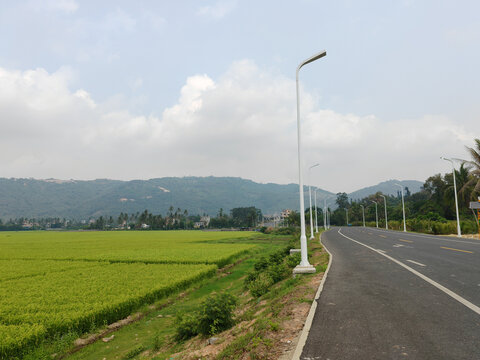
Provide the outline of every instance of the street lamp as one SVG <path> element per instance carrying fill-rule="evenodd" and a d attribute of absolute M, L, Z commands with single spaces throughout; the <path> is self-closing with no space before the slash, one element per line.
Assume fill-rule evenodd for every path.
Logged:
<path fill-rule="evenodd" d="M 310 170 L 315 167 L 319 166 L 320 164 L 317 163 L 317 164 L 310 166 L 308 172 L 309 191 L 310 212 L 310 227 L 311 233 L 310 240 L 314 240 L 313 225 L 312 204 L 312 203 L 310 177 Z"/>
<path fill-rule="evenodd" d="M 461 231 L 459 217 L 458 203 L 457 194 L 456 184 L 455 169 L 454 164 L 452 159 L 444 158 L 446 157 L 441 157 L 441 159 L 451 162 L 452 166 L 453 179 L 454 183 L 455 204 L 456 208 L 457 226 L 457 233 L 460 238 L 461 236 Z"/>
<path fill-rule="evenodd" d="M 318 233 L 318 215 L 317 198 L 317 191 L 321 189 L 317 188 L 316 188 L 314 192 L 315 197 L 314 195 L 315 212 L 315 223 L 316 233 Z"/>
<path fill-rule="evenodd" d="M 299 72 L 302 67 L 327 55 L 325 50 L 321 52 L 316 54 L 302 62 L 297 68 L 296 73 L 296 89 L 297 111 L 297 120 L 298 152 L 299 183 L 299 192 L 300 206 L 301 234 L 300 238 L 301 250 L 301 263 L 294 269 L 294 273 L 314 273 L 316 268 L 309 264 L 308 260 L 306 236 L 305 229 L 305 217 L 303 184 L 302 173 L 301 135 L 300 107 L 299 92 Z"/>
<path fill-rule="evenodd" d="M 404 197 L 404 193 L 403 186 L 399 184 L 394 184 L 395 186 L 399 186 L 401 188 L 402 200 L 403 215 L 404 231 L 405 233 L 406 231 L 406 225 L 405 212 Z"/>
<path fill-rule="evenodd" d="M 386 230 L 388 230 L 388 226 L 387 211 L 387 205 L 386 196 L 382 195 L 380 195 L 384 200 L 385 214 Z"/>
<path fill-rule="evenodd" d="M 362 207 L 363 223 L 363 227 L 365 227 L 365 210 L 363 205 L 359 205 Z"/>
<path fill-rule="evenodd" d="M 376 228 L 378 228 L 378 215 L 377 202 L 372 200 L 370 200 L 374 203 L 375 203 L 376 219 Z"/>
<path fill-rule="evenodd" d="M 331 213 L 329 209 L 327 207 L 327 224 L 329 230 L 330 228 L 330 223 Z"/>
<path fill-rule="evenodd" d="M 328 229 L 327 228 L 326 215 L 327 206 L 326 203 L 326 199 L 324 199 L 324 209 L 323 213 L 324 221 L 324 230 Z"/>
<path fill-rule="evenodd" d="M 348 222 L 349 224 L 348 219 L 348 209 L 347 208 L 345 209 L 346 213 L 346 224 L 348 227 Z"/>

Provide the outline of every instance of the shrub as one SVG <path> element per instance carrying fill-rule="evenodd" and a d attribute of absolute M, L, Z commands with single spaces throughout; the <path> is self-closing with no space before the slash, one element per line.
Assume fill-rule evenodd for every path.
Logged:
<path fill-rule="evenodd" d="M 255 297 L 259 297 L 265 294 L 268 290 L 274 283 L 274 282 L 270 275 L 264 272 L 263 272 L 258 275 L 256 279 L 248 285 L 248 289 L 249 289 L 251 294 Z"/>
<path fill-rule="evenodd" d="M 254 265 L 254 270 L 257 271 L 257 272 L 267 268 L 269 264 L 269 262 L 267 258 L 265 257 L 261 257 L 258 262 L 257 261 Z"/>
<path fill-rule="evenodd" d="M 249 273 L 248 273 L 244 281 L 245 288 L 246 287 L 248 287 L 248 284 L 252 282 L 257 278 L 258 274 L 258 272 L 251 272 Z"/>
<path fill-rule="evenodd" d="M 208 297 L 203 304 L 199 318 L 198 329 L 200 334 L 207 335 L 212 335 L 227 329 L 234 325 L 233 312 L 237 304 L 237 299 L 232 294 L 221 292 Z"/>
<path fill-rule="evenodd" d="M 293 268 L 299 264 L 301 260 L 301 253 L 297 252 L 298 253 L 294 253 L 288 257 L 287 258 L 286 262 L 289 267 L 292 268 Z"/>
<path fill-rule="evenodd" d="M 177 325 L 175 339 L 178 341 L 186 340 L 200 334 L 209 336 L 227 329 L 234 325 L 233 312 L 237 304 L 237 299 L 232 295 L 228 293 L 215 293 L 207 298 L 202 304 L 201 309 L 190 314 L 182 314 L 178 315 Z"/>
<path fill-rule="evenodd" d="M 176 329 L 175 338 L 178 341 L 186 340 L 195 336 L 199 334 L 198 323 L 198 314 L 179 314 L 177 317 L 177 325 Z"/>
<path fill-rule="evenodd" d="M 269 265 L 277 265 L 282 263 L 285 257 L 285 255 L 283 249 L 281 250 L 276 252 L 270 255 L 269 260 Z"/>
<path fill-rule="evenodd" d="M 288 266 L 283 262 L 282 263 L 270 265 L 266 272 L 271 278 L 273 281 L 273 283 L 276 283 L 280 281 L 289 276 L 290 272 L 290 270 Z"/>

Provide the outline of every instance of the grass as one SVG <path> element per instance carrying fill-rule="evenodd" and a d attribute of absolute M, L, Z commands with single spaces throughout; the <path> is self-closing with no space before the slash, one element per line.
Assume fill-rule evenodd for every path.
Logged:
<path fill-rule="evenodd" d="M 176 343 L 173 339 L 175 332 L 175 314 L 193 312 L 212 293 L 226 290 L 232 294 L 240 297 L 244 291 L 243 278 L 250 271 L 259 257 L 285 246 L 289 242 L 289 237 L 260 236 L 252 239 L 243 239 L 237 240 L 243 243 L 251 243 L 257 245 L 257 250 L 239 261 L 233 266 L 220 270 L 214 278 L 206 279 L 178 297 L 178 295 L 159 301 L 154 305 L 160 310 L 155 310 L 136 323 L 122 328 L 115 333 L 115 339 L 110 343 L 97 342 L 69 356 L 68 360 L 93 359 L 120 359 L 139 343 L 144 344 L 151 354 L 145 358 L 160 359 L 169 359 L 171 355 L 183 350 L 185 343 Z M 155 343 L 161 343 L 160 349 L 154 354 Z"/>
<path fill-rule="evenodd" d="M 307 303 L 312 296 L 311 291 L 302 288 L 313 275 L 300 276 L 281 281 L 274 285 L 269 292 L 257 299 L 245 292 L 244 279 L 260 258 L 285 246 L 290 240 L 291 236 L 270 236 L 258 234 L 252 237 L 235 239 L 219 238 L 209 241 L 220 244 L 234 243 L 255 246 L 248 254 L 243 254 L 235 263 L 217 271 L 215 276 L 200 281 L 181 293 L 176 293 L 138 309 L 144 315 L 141 319 L 114 332 L 115 338 L 109 343 L 98 341 L 66 356 L 73 349 L 72 340 L 77 334 L 71 334 L 62 339 L 57 339 L 44 343 L 28 356 L 26 360 L 41 360 L 52 359 L 52 354 L 57 353 L 56 359 L 78 360 L 85 359 L 171 359 L 176 353 L 193 351 L 197 344 L 204 344 L 205 340 L 195 340 L 178 343 L 174 341 L 176 314 L 194 311 L 212 292 L 227 291 L 239 298 L 242 311 L 237 318 L 238 326 L 226 332 L 232 333 L 234 340 L 225 344 L 225 348 L 216 359 L 238 359 L 247 353 L 253 359 L 262 358 L 266 352 L 273 350 L 274 338 L 281 334 L 284 321 L 288 320 L 284 307 L 293 304 Z M 326 268 L 328 257 L 317 242 L 309 242 L 310 262 L 316 265 L 318 270 Z M 219 342 L 226 340 L 221 333 Z M 175 359 L 183 358 L 183 353 L 176 356 Z M 248 328 L 244 325 L 253 322 Z M 94 329 L 97 333 L 101 328 Z M 290 298 L 289 302 L 284 300 Z"/>
<path fill-rule="evenodd" d="M 143 304 L 147 304 L 190 286 L 192 281 L 198 282 L 206 276 L 212 276 L 217 266 L 224 266 L 255 248 L 255 242 L 261 242 L 261 236 L 251 232 L 154 231 L 104 232 L 57 232 L 34 231 L 30 232 L 0 232 L 0 354 L 2 358 L 22 357 L 23 353 L 46 339 L 51 339 L 56 352 L 57 345 L 67 342 L 68 334 L 81 333 L 100 324 L 113 322 L 124 317 Z M 254 236 L 253 244 L 245 240 Z"/>

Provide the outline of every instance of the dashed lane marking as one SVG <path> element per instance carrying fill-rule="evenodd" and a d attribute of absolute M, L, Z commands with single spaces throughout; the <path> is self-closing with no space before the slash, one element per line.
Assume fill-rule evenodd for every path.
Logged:
<path fill-rule="evenodd" d="M 442 247 L 440 248 L 454 251 L 469 253 L 473 253 L 474 252 L 470 251 L 458 249 L 446 247 Z"/>
<path fill-rule="evenodd" d="M 424 267 L 427 265 L 411 260 L 405 260 L 407 261 L 414 264 Z"/>
<path fill-rule="evenodd" d="M 410 240 L 400 239 L 398 240 L 409 243 L 413 243 L 414 242 Z"/>

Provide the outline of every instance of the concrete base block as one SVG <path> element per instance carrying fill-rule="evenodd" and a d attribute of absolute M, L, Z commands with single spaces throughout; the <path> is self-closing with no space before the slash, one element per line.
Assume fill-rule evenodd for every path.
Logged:
<path fill-rule="evenodd" d="M 301 251 L 301 249 L 290 249 L 290 255 L 296 253 L 300 253 Z"/>
<path fill-rule="evenodd" d="M 315 267 L 311 265 L 309 266 L 302 266 L 298 265 L 293 269 L 293 273 L 294 277 L 296 274 L 306 274 L 315 273 L 316 271 Z"/>

